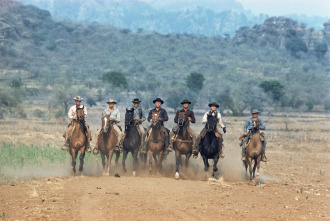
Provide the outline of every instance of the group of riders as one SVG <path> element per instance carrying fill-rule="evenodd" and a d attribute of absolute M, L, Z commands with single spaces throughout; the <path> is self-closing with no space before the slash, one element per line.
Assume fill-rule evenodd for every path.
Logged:
<path fill-rule="evenodd" d="M 150 110 L 147 118 L 148 122 L 152 123 L 152 114 L 157 113 L 161 124 L 161 130 L 165 137 L 165 148 L 164 150 L 165 154 L 173 151 L 173 144 L 177 138 L 178 126 L 174 127 L 171 132 L 166 128 L 164 126 L 164 122 L 168 120 L 168 115 L 166 110 L 161 107 L 165 102 L 160 98 L 156 98 L 153 102 L 155 106 L 154 108 Z M 139 106 L 141 102 L 137 97 L 132 101 L 133 105 L 132 110 L 134 110 L 134 120 L 140 135 L 143 139 L 141 140 L 140 153 L 146 153 L 151 127 L 149 126 L 146 133 L 142 123 L 146 120 L 142 108 Z M 106 102 L 109 106 L 102 112 L 102 116 L 108 115 L 111 121 L 113 121 L 113 129 L 117 137 L 116 151 L 122 151 L 122 142 L 125 136 L 118 125 L 121 119 L 120 116 L 120 111 L 115 107 L 116 101 L 111 99 Z M 265 130 L 265 126 L 262 120 L 258 116 L 260 112 L 255 108 L 252 112 L 252 117 L 246 120 L 243 129 L 244 134 L 240 137 L 242 149 L 242 160 L 245 161 L 245 150 L 250 138 L 253 125 L 253 121 L 259 121 L 260 130 Z M 77 114 L 76 112 L 78 108 L 83 108 L 84 112 L 84 119 L 87 119 L 87 108 L 81 104 L 83 98 L 78 96 L 74 98 L 76 104 L 71 107 L 68 113 L 68 117 L 71 121 L 65 134 L 65 143 L 62 149 L 65 150 L 69 150 L 70 137 L 73 131 L 72 120 L 77 119 Z M 205 113 L 202 120 L 203 125 L 207 123 L 208 116 L 211 115 L 217 119 L 217 123 L 224 133 L 226 133 L 226 126 L 223 124 L 220 112 L 216 110 L 220 106 L 215 102 L 209 103 L 210 110 Z M 193 150 L 192 151 L 193 157 L 197 159 L 200 149 L 200 143 L 207 131 L 204 127 L 197 138 L 193 130 L 188 125 L 188 132 L 191 138 Z M 188 122 L 195 123 L 196 121 L 195 116 L 193 111 L 189 109 L 190 101 L 185 98 L 181 103 L 183 108 L 177 111 L 174 119 L 174 123 L 178 123 L 178 119 L 180 112 L 185 112 L 185 117 Z M 87 138 L 86 145 L 87 152 L 91 152 L 90 142 L 92 138 L 89 128 L 85 120 L 83 120 Z M 224 155 L 222 145 L 222 136 L 216 127 L 215 134 L 219 142 L 218 144 L 219 157 L 224 158 Z M 267 160 L 266 156 L 265 156 L 266 142 L 264 133 L 262 131 L 261 135 L 263 150 L 262 161 L 266 162 Z"/>

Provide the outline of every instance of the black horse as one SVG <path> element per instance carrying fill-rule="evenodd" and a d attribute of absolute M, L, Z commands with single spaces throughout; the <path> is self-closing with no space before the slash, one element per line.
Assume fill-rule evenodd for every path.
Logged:
<path fill-rule="evenodd" d="M 208 170 L 209 166 L 208 159 L 212 159 L 214 160 L 212 177 L 215 177 L 215 172 L 217 172 L 218 171 L 217 164 L 219 160 L 218 142 L 219 142 L 215 134 L 216 129 L 217 125 L 217 121 L 216 116 L 214 118 L 212 115 L 208 115 L 207 122 L 205 127 L 207 131 L 205 137 L 201 140 L 201 144 L 200 153 L 203 159 L 204 163 L 204 169 L 205 173 Z"/>
<path fill-rule="evenodd" d="M 141 144 L 141 139 L 142 139 L 138 131 L 138 126 L 134 120 L 134 110 L 133 108 L 131 109 L 126 109 L 125 120 L 125 133 L 126 135 L 123 142 L 123 161 L 122 159 L 123 168 L 124 172 L 126 172 L 125 161 L 129 152 L 131 152 L 131 153 L 133 157 L 133 176 L 137 175 L 136 174 L 136 169 L 138 161 L 137 155 L 138 157 L 139 148 Z"/>

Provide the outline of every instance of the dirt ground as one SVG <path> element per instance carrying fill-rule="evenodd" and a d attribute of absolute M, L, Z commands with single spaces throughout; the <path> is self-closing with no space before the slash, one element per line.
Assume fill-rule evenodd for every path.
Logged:
<path fill-rule="evenodd" d="M 240 153 L 238 137 L 241 132 L 245 118 L 235 117 L 229 117 L 223 118 L 229 132 L 224 135 L 225 151 L 226 156 L 218 165 L 220 170 L 218 174 L 218 180 L 208 179 L 211 175 L 203 173 L 203 164 L 201 158 L 191 159 L 188 169 L 182 168 L 180 174 L 180 180 L 174 180 L 174 158 L 172 152 L 164 163 L 164 167 L 160 176 L 150 175 L 141 167 L 137 172 L 137 176 L 133 178 L 131 160 L 128 161 L 128 170 L 126 174 L 122 172 L 121 165 L 113 166 L 109 177 L 101 176 L 101 167 L 99 163 L 85 166 L 84 176 L 70 176 L 70 162 L 66 165 L 56 165 L 56 169 L 38 168 L 43 170 L 39 178 L 35 178 L 24 182 L 9 183 L 0 185 L 0 215 L 5 214 L 7 220 L 148 220 L 217 220 L 224 219 L 235 220 L 252 219 L 271 220 L 330 220 L 330 152 L 329 137 L 330 127 L 329 115 L 323 114 L 313 115 L 305 114 L 298 116 L 283 115 L 272 117 L 264 117 L 267 129 L 267 152 L 268 162 L 261 165 L 261 183 L 257 185 L 248 182 L 244 169 L 240 160 Z M 0 122 L 0 139 L 7 142 L 35 144 L 48 144 L 59 147 L 64 141 L 58 139 L 65 127 L 65 123 L 53 122 L 48 122 L 46 126 L 36 121 L 32 123 L 27 121 L 15 122 L 15 134 L 8 125 L 8 119 Z M 37 168 L 30 168 L 22 171 L 27 176 Z M 201 128 L 200 124 L 192 127 L 197 133 Z M 96 129 L 98 125 L 91 125 L 92 130 Z M 119 178 L 114 177 L 115 172 L 119 174 Z M 10 170 L 12 176 L 17 172 Z M 59 175 L 55 170 L 62 171 Z"/>

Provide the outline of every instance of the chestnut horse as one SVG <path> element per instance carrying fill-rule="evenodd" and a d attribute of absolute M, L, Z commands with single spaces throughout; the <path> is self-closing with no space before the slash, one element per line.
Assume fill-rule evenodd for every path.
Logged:
<path fill-rule="evenodd" d="M 77 119 L 72 120 L 73 128 L 73 129 L 69 144 L 70 149 L 70 153 L 72 157 L 72 171 L 75 176 L 76 173 L 76 160 L 78 153 L 79 150 L 80 152 L 79 160 L 80 159 L 79 171 L 83 176 L 83 168 L 85 153 L 85 147 L 87 139 L 84 126 L 84 106 L 81 108 L 77 108 L 76 112 L 77 116 Z"/>
<path fill-rule="evenodd" d="M 178 120 L 178 124 L 179 130 L 177 135 L 177 139 L 175 141 L 173 146 L 175 151 L 176 161 L 176 171 L 175 178 L 179 180 L 179 167 L 181 163 L 181 155 L 185 155 L 185 166 L 187 169 L 189 160 L 190 156 L 191 158 L 192 150 L 192 140 L 188 132 L 188 129 L 189 121 L 186 119 L 185 112 L 179 112 Z"/>
<path fill-rule="evenodd" d="M 97 154 L 99 150 L 101 155 L 102 161 L 103 171 L 103 175 L 110 175 L 110 172 L 111 160 L 114 152 L 116 152 L 116 164 L 117 166 L 120 154 L 120 152 L 119 151 L 115 151 L 116 141 L 117 143 L 117 137 L 113 129 L 113 127 L 114 121 L 111 121 L 109 115 L 108 115 L 101 117 L 102 123 L 102 127 L 100 133 L 102 133 L 98 136 L 97 145 L 93 150 L 94 154 Z M 104 166 L 106 166 L 105 157 L 107 158 L 107 168 Z"/>
<path fill-rule="evenodd" d="M 151 134 L 149 135 L 149 139 L 147 145 L 149 160 L 149 172 L 151 175 L 152 171 L 152 157 L 154 156 L 157 167 L 156 173 L 158 176 L 162 163 L 165 145 L 165 136 L 161 130 L 161 123 L 159 119 L 159 113 L 153 111 L 152 115 Z M 156 159 L 158 155 L 158 159 L 156 161 Z"/>
<path fill-rule="evenodd" d="M 250 179 L 251 182 L 253 177 L 254 179 L 255 177 L 255 172 L 257 168 L 257 173 L 256 182 L 259 182 L 259 174 L 260 164 L 263 152 L 263 147 L 260 132 L 260 127 L 259 120 L 253 120 L 252 124 L 253 124 L 252 130 L 250 131 L 251 135 L 250 136 L 250 140 L 247 147 L 246 146 L 245 156 L 246 154 L 246 159 L 244 162 L 244 164 L 247 172 L 247 168 L 249 167 Z M 254 161 L 254 165 L 252 169 L 252 166 L 252 161 Z"/>

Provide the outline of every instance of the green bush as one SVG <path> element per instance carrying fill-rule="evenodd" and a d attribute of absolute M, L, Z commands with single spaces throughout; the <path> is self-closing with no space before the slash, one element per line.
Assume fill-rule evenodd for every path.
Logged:
<path fill-rule="evenodd" d="M 96 106 L 96 103 L 94 99 L 90 97 L 88 97 L 86 101 L 86 102 L 90 107 L 95 106 Z"/>
<path fill-rule="evenodd" d="M 297 38 L 294 38 L 290 40 L 285 44 L 285 47 L 293 56 L 298 57 L 298 52 L 302 52 L 307 53 L 308 51 L 307 45 L 301 39 Z"/>
<path fill-rule="evenodd" d="M 205 78 L 202 73 L 192 72 L 187 76 L 185 80 L 186 82 L 186 86 L 191 90 L 197 92 L 202 90 L 204 85 Z"/>
<path fill-rule="evenodd" d="M 102 74 L 102 78 L 103 82 L 107 83 L 114 87 L 122 87 L 127 89 L 128 87 L 128 83 L 126 79 L 126 77 L 123 73 L 115 71 L 109 71 L 111 72 L 106 72 Z"/>

